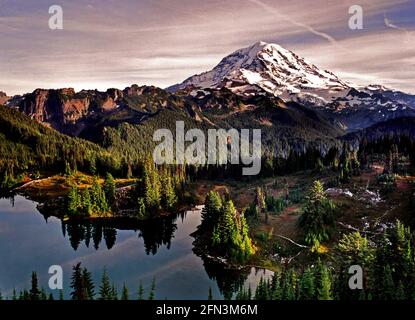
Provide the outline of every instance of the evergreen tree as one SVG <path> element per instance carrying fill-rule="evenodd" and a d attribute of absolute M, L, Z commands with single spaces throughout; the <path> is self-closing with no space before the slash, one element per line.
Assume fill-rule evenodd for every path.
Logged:
<path fill-rule="evenodd" d="M 38 280 L 36 272 L 32 272 L 31 282 L 30 299 L 31 300 L 40 300 L 40 295 L 41 293 L 38 286 Z"/>
<path fill-rule="evenodd" d="M 122 291 L 121 300 L 129 300 L 129 296 L 128 289 L 125 283 L 124 283 Z"/>
<path fill-rule="evenodd" d="M 107 173 L 106 176 L 104 184 L 104 190 L 106 198 L 109 204 L 113 206 L 115 203 L 116 188 L 115 181 L 111 173 Z"/>
<path fill-rule="evenodd" d="M 85 268 L 83 268 L 82 273 L 82 277 L 83 285 L 85 292 L 85 299 L 88 300 L 92 300 L 94 299 L 95 293 L 94 291 L 95 287 L 94 283 L 92 279 L 92 274 Z"/>
<path fill-rule="evenodd" d="M 331 232 L 335 224 L 333 212 L 335 207 L 333 203 L 326 198 L 323 187 L 320 181 L 315 181 L 307 197 L 303 212 L 299 219 L 299 225 L 304 229 L 306 243 L 312 245 L 313 250 L 317 249 L 320 245 L 321 242 L 329 240 Z"/>
<path fill-rule="evenodd" d="M 295 300 L 297 296 L 296 292 L 297 290 L 297 276 L 296 272 L 292 269 L 289 270 L 289 271 L 285 273 L 285 275 L 283 279 L 282 290 L 282 296 L 283 300 Z"/>
<path fill-rule="evenodd" d="M 139 282 L 139 287 L 137 293 L 137 300 L 144 300 L 144 287 L 143 289 L 142 281 Z"/>
<path fill-rule="evenodd" d="M 99 288 L 99 295 L 100 295 L 99 299 L 102 300 L 111 300 L 113 296 L 112 295 L 113 293 L 112 288 L 110 282 L 109 276 L 105 268 L 104 269 L 101 280 L 101 284 Z"/>
<path fill-rule="evenodd" d="M 90 216 L 92 212 L 92 206 L 90 192 L 89 188 L 85 188 L 82 193 L 82 202 L 83 212 L 86 214 L 84 215 Z"/>
<path fill-rule="evenodd" d="M 282 298 L 281 274 L 279 272 L 275 272 L 272 279 L 271 286 L 271 300 L 281 300 Z"/>
<path fill-rule="evenodd" d="M 313 270 L 310 268 L 306 268 L 301 277 L 299 287 L 299 295 L 298 299 L 301 300 L 311 300 L 315 299 L 315 280 Z"/>
<path fill-rule="evenodd" d="M 204 205 L 204 207 L 202 211 L 202 226 L 208 229 L 213 227 L 211 226 L 215 226 L 218 221 L 221 212 L 222 202 L 220 196 L 217 192 L 211 191 L 207 194 Z"/>
<path fill-rule="evenodd" d="M 162 200 L 162 204 L 164 208 L 164 209 L 169 210 L 173 209 L 176 204 L 178 200 L 178 199 L 175 192 L 175 188 L 171 177 L 167 171 L 168 170 L 164 170 L 162 178 Z"/>
<path fill-rule="evenodd" d="M 72 268 L 73 270 L 71 279 L 71 283 L 70 287 L 72 288 L 71 296 L 72 300 L 85 300 L 87 299 L 86 295 L 86 291 L 85 284 L 83 278 L 83 274 L 81 266 L 81 263 L 78 263 Z"/>
<path fill-rule="evenodd" d="M 76 185 L 72 185 L 71 188 L 71 189 L 68 195 L 68 201 L 67 205 L 69 214 L 73 216 L 77 215 L 79 212 L 79 210 L 80 202 L 78 189 Z"/>
<path fill-rule="evenodd" d="M 155 276 L 152 281 L 149 295 L 148 300 L 154 300 L 155 298 L 155 297 L 156 281 Z"/>
<path fill-rule="evenodd" d="M 329 271 L 327 267 L 320 263 L 319 264 L 319 270 L 317 288 L 317 296 L 318 300 L 331 300 L 333 299 L 332 294 L 332 290 L 331 279 Z"/>
<path fill-rule="evenodd" d="M 111 287 L 110 300 L 118 300 L 118 291 L 114 283 L 113 283 Z"/>
<path fill-rule="evenodd" d="M 158 210 L 160 208 L 161 194 L 160 189 L 161 191 L 161 186 L 160 182 L 159 175 L 153 161 L 151 159 L 147 159 L 144 169 L 143 177 L 144 185 L 145 200 L 147 208 L 154 209 Z"/>

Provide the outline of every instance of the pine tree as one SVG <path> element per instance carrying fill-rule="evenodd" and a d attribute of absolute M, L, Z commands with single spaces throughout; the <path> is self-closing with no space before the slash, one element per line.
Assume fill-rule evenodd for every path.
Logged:
<path fill-rule="evenodd" d="M 113 283 L 111 287 L 110 300 L 118 300 L 118 291 L 114 283 Z"/>
<path fill-rule="evenodd" d="M 169 210 L 173 209 L 176 204 L 178 200 L 176 195 L 174 186 L 171 177 L 168 173 L 167 170 L 164 170 L 162 178 L 162 204 L 164 208 L 164 209 Z"/>
<path fill-rule="evenodd" d="M 311 244 L 313 250 L 317 249 L 322 241 L 327 241 L 330 237 L 331 232 L 335 225 L 333 211 L 335 207 L 333 203 L 326 198 L 323 187 L 320 181 L 315 181 L 307 197 L 303 212 L 299 219 L 299 225 L 304 229 L 306 243 Z"/>
<path fill-rule="evenodd" d="M 38 280 L 36 272 L 32 272 L 31 282 L 30 299 L 31 300 L 40 300 L 40 295 L 41 293 L 38 286 Z"/>
<path fill-rule="evenodd" d="M 211 226 L 215 226 L 218 221 L 220 214 L 222 205 L 222 201 L 219 194 L 217 192 L 211 191 L 207 194 L 204 205 L 204 207 L 202 211 L 202 226 L 208 229 L 213 227 Z"/>
<path fill-rule="evenodd" d="M 122 291 L 121 300 L 129 300 L 129 296 L 128 289 L 125 283 L 123 285 Z"/>
<path fill-rule="evenodd" d="M 84 215 L 90 216 L 92 212 L 92 208 L 90 192 L 89 188 L 85 188 L 82 193 L 82 204 L 83 212 L 86 214 Z"/>
<path fill-rule="evenodd" d="M 91 196 L 93 212 L 96 213 L 103 215 L 109 212 L 110 210 L 105 194 L 105 193 L 102 189 L 101 185 L 100 185 L 97 177 L 94 177 L 94 178 L 91 190 Z"/>
<path fill-rule="evenodd" d="M 142 281 L 139 282 L 139 287 L 137 293 L 137 300 L 144 300 L 144 287 L 143 289 Z"/>
<path fill-rule="evenodd" d="M 152 281 L 149 295 L 148 300 L 154 300 L 155 298 L 155 297 L 156 281 L 155 276 Z"/>
<path fill-rule="evenodd" d="M 92 300 L 94 299 L 95 291 L 94 293 L 95 286 L 92 279 L 92 274 L 85 268 L 83 268 L 82 273 L 82 277 L 83 285 L 85 292 L 85 299 L 88 300 Z"/>
<path fill-rule="evenodd" d="M 313 300 L 315 297 L 315 281 L 314 274 L 311 268 L 306 268 L 301 277 L 299 287 L 299 300 Z"/>
<path fill-rule="evenodd" d="M 285 272 L 282 283 L 282 299 L 285 300 L 294 300 L 296 299 L 296 295 L 295 288 L 292 283 L 293 277 L 291 274 L 293 271 L 294 270 L 290 270 L 287 272 Z"/>
<path fill-rule="evenodd" d="M 112 296 L 112 288 L 110 282 L 109 276 L 105 268 L 104 269 L 101 280 L 101 284 L 99 288 L 99 295 L 100 295 L 99 299 L 102 300 L 111 300 Z"/>
<path fill-rule="evenodd" d="M 272 279 L 271 286 L 271 300 L 281 300 L 282 298 L 281 276 L 281 274 L 277 272 L 275 272 Z"/>
<path fill-rule="evenodd" d="M 77 263 L 73 268 L 72 267 L 73 271 L 71 279 L 71 283 L 70 288 L 71 286 L 72 290 L 71 294 L 72 300 L 86 300 L 86 289 L 84 284 L 82 271 L 81 264 L 82 263 Z"/>
<path fill-rule="evenodd" d="M 146 207 L 153 209 L 160 209 L 161 191 L 161 186 L 160 182 L 159 175 L 155 166 L 151 159 L 147 159 L 143 174 L 144 188 Z"/>
<path fill-rule="evenodd" d="M 106 198 L 109 204 L 113 206 L 115 202 L 116 188 L 115 181 L 111 173 L 107 173 L 106 176 L 104 184 L 104 190 Z"/>
<path fill-rule="evenodd" d="M 79 212 L 79 210 L 80 202 L 78 189 L 76 185 L 72 185 L 71 188 L 71 189 L 68 195 L 68 201 L 67 199 L 68 205 L 67 203 L 68 211 L 69 213 L 74 216 L 78 214 Z"/>
<path fill-rule="evenodd" d="M 320 263 L 319 268 L 319 274 L 317 288 L 317 296 L 318 300 L 332 300 L 332 291 L 331 280 L 329 271 L 326 266 Z"/>
<path fill-rule="evenodd" d="M 17 289 L 13 288 L 12 296 L 12 300 L 17 300 L 18 299 L 17 295 L 16 290 Z"/>
<path fill-rule="evenodd" d="M 63 290 L 59 290 L 59 300 L 64 300 L 64 297 Z"/>

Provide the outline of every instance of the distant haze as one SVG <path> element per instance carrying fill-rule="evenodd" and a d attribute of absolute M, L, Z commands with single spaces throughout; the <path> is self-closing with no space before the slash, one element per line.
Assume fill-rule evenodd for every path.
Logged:
<path fill-rule="evenodd" d="M 321 67 L 337 74 L 340 78 L 361 85 L 380 84 L 415 94 L 415 0 L 362 0 L 357 3 L 364 8 L 364 30 L 350 30 L 348 26 L 349 15 L 348 10 L 356 1 L 322 0 L 309 1 L 301 0 L 202 0 L 47 0 L 0 0 L 0 91 L 4 91 L 10 95 L 30 92 L 39 87 L 46 88 L 73 87 L 77 90 L 84 89 L 104 89 L 112 87 L 123 88 L 134 83 L 164 87 L 177 83 L 194 74 L 209 70 L 217 64 L 223 57 L 240 48 L 248 46 L 259 40 L 277 43 Z M 52 30 L 48 29 L 49 7 L 54 4 L 62 6 L 64 14 L 64 30 Z"/>

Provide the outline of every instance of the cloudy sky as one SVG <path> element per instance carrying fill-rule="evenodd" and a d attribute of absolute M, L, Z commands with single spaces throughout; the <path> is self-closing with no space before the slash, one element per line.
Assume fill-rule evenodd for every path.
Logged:
<path fill-rule="evenodd" d="M 37 88 L 73 87 L 77 90 L 114 87 L 123 88 L 133 83 L 154 85 L 165 87 L 183 80 L 189 76 L 211 69 L 226 55 L 240 48 L 248 46 L 260 40 L 277 43 L 293 51 L 319 66 L 332 71 L 344 79 L 360 85 L 375 83 L 410 92 L 415 93 L 415 0 L 409 0 L 236 0 L 16 0 L 0 0 L 0 90 L 12 95 L 32 91 Z M 349 6 L 360 4 L 363 9 L 363 30 L 352 30 L 348 28 Z M 48 11 L 51 5 L 60 5 L 63 9 L 63 30 L 50 30 L 48 24 L 50 15 Z"/>

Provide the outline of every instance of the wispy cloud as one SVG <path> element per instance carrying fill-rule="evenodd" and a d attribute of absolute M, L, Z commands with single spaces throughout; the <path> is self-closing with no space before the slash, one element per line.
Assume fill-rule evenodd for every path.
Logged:
<path fill-rule="evenodd" d="M 294 25 L 298 27 L 303 28 L 311 33 L 328 41 L 333 44 L 337 44 L 335 38 L 326 33 L 318 31 L 314 28 L 309 25 L 303 23 L 291 18 L 289 15 L 283 14 L 277 9 L 259 0 L 247 0 L 261 7 L 268 12 L 274 15 L 279 19 L 281 19 Z"/>
<path fill-rule="evenodd" d="M 403 0 L 361 0 L 360 3 L 364 9 L 365 29 L 361 31 L 348 30 L 349 7 L 354 1 L 316 0 L 312 3 L 304 0 L 248 0 L 244 2 L 231 0 L 184 0 L 132 1 L 98 0 L 58 1 L 64 9 L 64 30 L 55 32 L 47 28 L 49 0 L 2 0 L 0 18 L 0 90 L 13 94 L 31 91 L 37 87 L 71 86 L 103 89 L 108 86 L 126 86 L 134 82 L 157 85 L 164 87 L 181 81 L 191 75 L 211 69 L 227 54 L 260 40 L 279 43 L 312 61 L 316 61 L 346 75 L 364 73 L 380 82 L 385 80 L 379 75 L 388 72 L 388 78 L 395 78 L 399 88 L 415 91 L 415 74 L 413 64 L 397 69 L 397 65 L 414 46 L 402 36 L 411 33 L 414 28 L 415 22 L 405 24 L 406 32 L 402 30 L 400 16 L 415 6 Z M 383 21 L 383 12 L 393 12 L 393 20 Z M 397 62 L 391 62 L 390 56 L 384 55 L 379 56 L 378 52 L 392 52 Z M 368 65 L 375 65 L 380 69 L 368 68 Z M 365 42 L 361 40 L 364 36 L 371 41 Z M 363 59 L 361 52 L 365 52 L 367 58 Z M 376 42 L 376 50 L 372 46 L 372 42 Z M 349 46 L 354 43 L 357 47 Z"/>

